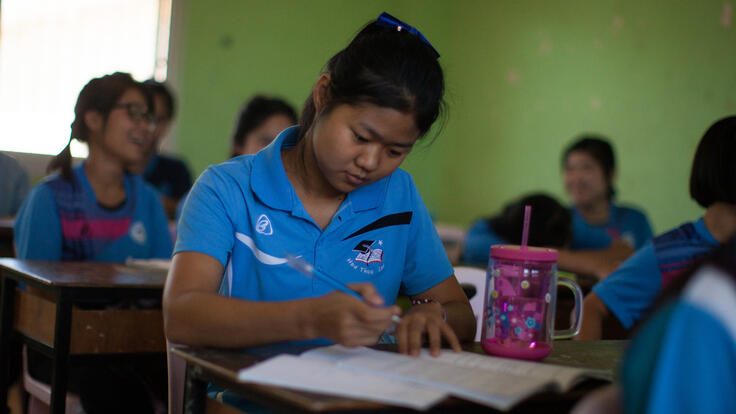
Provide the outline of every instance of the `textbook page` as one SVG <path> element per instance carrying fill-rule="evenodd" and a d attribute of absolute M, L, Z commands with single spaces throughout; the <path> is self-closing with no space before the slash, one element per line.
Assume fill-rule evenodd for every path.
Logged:
<path fill-rule="evenodd" d="M 502 410 L 506 410 L 531 395 L 546 389 L 555 388 L 565 389 L 589 373 L 596 374 L 595 371 L 493 357 L 466 352 L 456 353 L 444 350 L 439 358 L 432 357 L 424 350 L 420 358 L 365 348 L 347 348 L 337 345 L 311 350 L 303 354 L 301 358 L 310 358 L 331 360 L 343 367 L 362 372 L 368 372 L 396 380 L 407 381 L 444 390 L 455 396 Z"/>
<path fill-rule="evenodd" d="M 242 381 L 279 386 L 299 390 L 347 397 L 378 402 L 420 410 L 425 410 L 447 397 L 447 393 L 439 389 L 426 387 L 415 383 L 390 379 L 364 372 L 357 372 L 343 368 L 328 359 L 312 359 L 288 355 L 280 355 L 250 367 L 240 370 L 237 377 Z"/>

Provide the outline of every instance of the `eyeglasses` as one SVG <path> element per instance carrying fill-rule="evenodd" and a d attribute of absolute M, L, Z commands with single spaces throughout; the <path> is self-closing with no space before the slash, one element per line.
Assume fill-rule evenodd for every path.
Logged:
<path fill-rule="evenodd" d="M 131 121 L 135 123 L 144 122 L 148 125 L 151 130 L 155 129 L 158 123 L 158 119 L 151 113 L 147 111 L 146 107 L 141 105 L 137 103 L 123 103 L 112 106 L 114 108 L 120 108 L 125 109 L 127 114 Z"/>
<path fill-rule="evenodd" d="M 412 34 L 417 36 L 425 43 L 435 56 L 436 59 L 440 57 L 440 55 L 436 50 L 420 31 L 406 23 L 396 18 L 385 12 L 383 12 L 378 18 L 375 22 L 376 25 L 396 29 L 396 31 L 400 31 L 405 30 Z"/>

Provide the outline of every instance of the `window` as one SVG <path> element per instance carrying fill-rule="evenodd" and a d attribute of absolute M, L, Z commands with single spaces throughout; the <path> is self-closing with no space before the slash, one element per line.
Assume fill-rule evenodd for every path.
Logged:
<path fill-rule="evenodd" d="M 92 78 L 117 71 L 129 72 L 135 79 L 142 80 L 153 77 L 160 81 L 165 80 L 168 50 L 171 0 L 2 0 L 0 14 L 0 150 L 56 155 L 68 143 L 74 107 L 79 91 Z M 72 146 L 74 156 L 86 157 L 86 145 L 75 142 Z"/>

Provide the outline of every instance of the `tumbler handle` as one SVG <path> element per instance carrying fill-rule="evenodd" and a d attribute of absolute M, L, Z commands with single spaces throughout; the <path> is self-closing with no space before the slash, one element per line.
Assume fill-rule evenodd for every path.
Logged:
<path fill-rule="evenodd" d="M 575 304 L 574 310 L 575 318 L 569 329 L 562 331 L 555 330 L 552 336 L 553 339 L 566 339 L 577 335 L 581 327 L 582 317 L 583 295 L 581 289 L 577 283 L 571 280 L 558 280 L 556 285 L 567 287 L 573 292 Z"/>

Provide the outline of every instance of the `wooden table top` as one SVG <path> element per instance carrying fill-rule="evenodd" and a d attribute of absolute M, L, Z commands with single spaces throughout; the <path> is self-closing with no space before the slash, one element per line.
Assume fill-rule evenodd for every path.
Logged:
<path fill-rule="evenodd" d="M 238 383 L 237 371 L 274 355 L 283 353 L 298 354 L 310 348 L 309 346 L 283 345 L 274 345 L 246 350 L 230 350 L 207 348 L 190 348 L 186 347 L 172 350 L 172 352 L 198 367 L 212 373 L 228 382 L 232 382 L 239 389 L 272 401 L 279 401 L 283 407 L 285 402 L 295 407 L 310 411 L 319 411 L 349 409 L 376 409 L 387 406 L 378 403 L 322 394 L 291 390 L 274 386 Z M 629 341 L 623 340 L 605 340 L 601 341 L 559 341 L 555 342 L 552 354 L 543 362 L 573 367 L 581 367 L 601 370 L 607 373 L 611 379 L 616 379 L 623 352 Z M 479 343 L 464 345 L 466 351 L 483 353 Z M 382 345 L 378 349 L 395 349 L 395 345 Z M 459 404 L 467 404 L 452 398 L 450 403 Z M 483 410 L 494 411 L 487 408 Z"/>
<path fill-rule="evenodd" d="M 115 263 L 87 262 L 59 262 L 24 260 L 8 258 L 0 258 L 0 270 L 6 269 L 21 273 L 25 279 L 43 284 L 61 287 L 90 288 L 106 288 L 110 287 L 121 288 L 150 288 L 159 289 L 163 287 L 167 273 L 163 271 L 135 268 Z"/>

